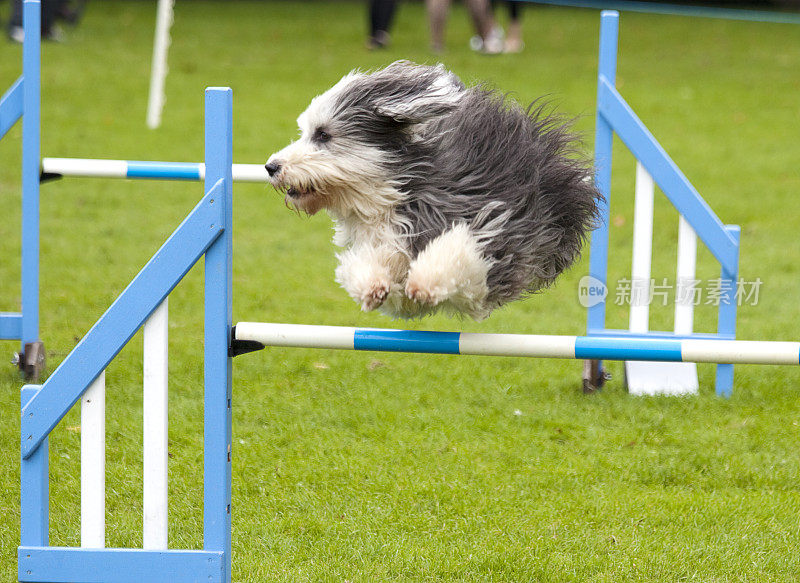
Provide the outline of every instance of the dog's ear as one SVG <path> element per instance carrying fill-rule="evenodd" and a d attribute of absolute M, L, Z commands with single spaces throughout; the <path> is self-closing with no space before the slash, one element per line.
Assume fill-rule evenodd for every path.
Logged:
<path fill-rule="evenodd" d="M 410 124 L 421 123 L 451 112 L 463 95 L 464 85 L 454 74 L 446 70 L 441 64 L 434 67 L 416 65 L 403 61 L 397 61 L 379 73 L 386 80 L 387 90 L 380 92 L 381 97 L 375 105 L 375 110 L 378 115 L 402 124 Z"/>
<path fill-rule="evenodd" d="M 455 104 L 451 102 L 443 103 L 436 99 L 421 97 L 412 101 L 384 104 L 376 106 L 376 113 L 382 117 L 388 118 L 397 123 L 405 125 L 422 123 L 449 113 L 454 108 Z"/>

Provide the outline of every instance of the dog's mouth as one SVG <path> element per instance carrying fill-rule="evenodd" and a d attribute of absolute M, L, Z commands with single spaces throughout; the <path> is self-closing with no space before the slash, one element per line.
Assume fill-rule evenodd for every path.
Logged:
<path fill-rule="evenodd" d="M 294 199 L 298 199 L 312 194 L 312 192 L 308 190 L 302 190 L 296 187 L 292 186 L 287 189 L 286 192 L 287 196 Z"/>
<path fill-rule="evenodd" d="M 311 188 L 307 189 L 300 188 L 296 186 L 290 186 L 284 189 L 285 195 L 285 203 L 290 206 L 309 215 L 315 215 L 323 206 L 322 201 L 317 192 Z"/>

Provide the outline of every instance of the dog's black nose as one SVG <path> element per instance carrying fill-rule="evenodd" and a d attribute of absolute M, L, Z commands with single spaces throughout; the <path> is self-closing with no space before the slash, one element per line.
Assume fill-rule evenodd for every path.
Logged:
<path fill-rule="evenodd" d="M 276 162 L 268 162 L 265 166 L 266 169 L 270 177 L 274 176 L 280 169 L 281 168 L 281 164 Z"/>

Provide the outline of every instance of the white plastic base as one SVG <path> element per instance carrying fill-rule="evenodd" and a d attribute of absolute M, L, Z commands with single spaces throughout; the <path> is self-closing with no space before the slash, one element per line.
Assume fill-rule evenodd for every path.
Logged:
<path fill-rule="evenodd" d="M 647 396 L 662 395 L 675 396 L 697 394 L 699 385 L 698 381 L 696 364 L 691 362 L 663 362 L 641 361 L 625 361 L 625 379 L 628 392 L 633 395 Z"/>

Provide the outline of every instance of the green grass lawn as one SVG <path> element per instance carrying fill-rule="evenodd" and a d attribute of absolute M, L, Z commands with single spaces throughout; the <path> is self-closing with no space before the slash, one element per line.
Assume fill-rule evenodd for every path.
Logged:
<path fill-rule="evenodd" d="M 580 392 L 580 362 L 273 349 L 238 358 L 234 366 L 234 582 L 291 581 L 702 581 L 795 581 L 800 568 L 800 455 L 800 370 L 786 367 L 737 366 L 734 396 L 727 401 L 713 395 L 713 366 L 700 365 L 701 395 L 690 398 L 630 398 L 624 391 L 620 364 L 610 363 L 614 378 L 602 393 L 586 397 Z M 91 2 L 80 27 L 43 49 L 43 156 L 201 161 L 203 87 L 224 84 L 234 89 L 234 160 L 258 164 L 296 135 L 295 118 L 308 102 L 352 68 L 374 68 L 400 58 L 433 64 L 439 59 L 467 81 L 487 80 L 525 102 L 546 94 L 577 122 L 591 151 L 599 17 L 597 11 L 532 7 L 525 12 L 526 49 L 521 55 L 481 56 L 468 50 L 469 22 L 461 4 L 452 9 L 445 55 L 430 54 L 423 5 L 403 3 L 389 51 L 366 52 L 363 2 L 211 2 L 177 2 L 163 128 L 147 131 L 145 117 L 155 7 L 153 2 Z M 763 280 L 758 305 L 741 307 L 738 331 L 743 340 L 798 339 L 800 262 L 800 164 L 800 30 L 796 26 L 622 14 L 618 84 L 621 91 L 724 222 L 742 225 L 741 276 Z M 41 327 L 52 371 L 203 194 L 199 184 L 70 179 L 42 186 Z M 279 195 L 262 185 L 235 185 L 234 319 L 385 327 L 398 325 L 380 314 L 363 314 L 333 280 L 335 261 L 328 217 L 299 218 L 285 208 Z M 171 296 L 170 546 L 195 548 L 202 545 L 202 278 L 196 268 Z M 108 369 L 108 546 L 141 546 L 141 338 L 138 334 Z M 435 318 L 402 326 L 493 332 L 580 334 L 586 317 L 577 300 L 577 283 L 588 267 L 585 259 L 548 292 L 504 308 L 481 324 Z M 19 522 L 18 418 L 20 379 L 10 365 L 0 367 L 0 452 L 0 581 L 15 581 Z M 79 414 L 73 410 L 51 437 L 51 545 L 79 545 Z M 0 310 L 15 311 L 19 302 L 19 127 L 0 143 Z M 610 281 L 630 272 L 633 158 L 617 144 L 612 211 Z M 678 224 L 673 208 L 659 199 L 653 277 L 673 278 Z M 0 89 L 19 75 L 20 47 L 0 41 Z M 716 278 L 719 269 L 705 248 L 699 254 L 699 277 Z M 701 305 L 696 328 L 712 332 L 716 313 Z M 653 308 L 653 327 L 670 328 L 671 311 Z M 624 328 L 627 313 L 612 306 L 608 324 Z M 17 347 L 5 342 L 5 361 Z"/>

